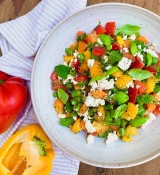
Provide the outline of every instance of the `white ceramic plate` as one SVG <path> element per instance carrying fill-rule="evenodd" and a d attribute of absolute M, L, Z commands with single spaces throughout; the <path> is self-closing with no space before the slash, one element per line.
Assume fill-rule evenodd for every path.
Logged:
<path fill-rule="evenodd" d="M 59 125 L 59 120 L 53 106 L 53 100 L 50 82 L 50 76 L 55 66 L 63 62 L 63 56 L 65 48 L 75 41 L 75 36 L 78 30 L 82 30 L 89 32 L 97 25 L 100 20 L 103 25 L 108 21 L 115 21 L 118 27 L 127 23 L 141 26 L 142 28 L 141 33 L 147 37 L 151 41 L 158 45 L 157 49 L 160 49 L 160 18 L 153 13 L 144 9 L 129 4 L 110 3 L 100 4 L 88 7 L 76 13 L 63 21 L 53 29 L 41 47 L 38 53 L 33 67 L 32 80 L 32 100 L 36 114 L 41 125 L 51 140 L 57 144 L 62 149 L 70 155 L 83 162 L 96 166 L 110 168 L 118 168 L 134 166 L 148 161 L 156 157 L 160 154 L 160 123 L 159 118 L 144 130 L 139 130 L 139 135 L 133 138 L 133 143 L 124 143 L 121 141 L 114 142 L 110 147 L 107 147 L 103 139 L 96 138 L 94 144 L 88 145 L 86 142 L 86 137 L 83 132 L 75 135 L 69 129 Z"/>

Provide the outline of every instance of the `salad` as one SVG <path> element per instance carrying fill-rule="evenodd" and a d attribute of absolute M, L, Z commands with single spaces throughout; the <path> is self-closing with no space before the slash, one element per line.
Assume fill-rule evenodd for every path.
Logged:
<path fill-rule="evenodd" d="M 54 106 L 60 120 L 60 124 L 69 128 L 75 134 L 81 131 L 87 132 L 87 143 L 89 144 L 93 143 L 95 137 L 104 138 L 107 145 L 109 145 L 119 139 L 125 142 L 131 142 L 133 136 L 138 134 L 138 127 L 143 129 L 147 126 L 154 120 L 156 120 L 156 115 L 160 115 L 160 54 L 155 51 L 155 44 L 149 42 L 147 38 L 139 33 L 141 28 L 139 26 L 126 24 L 116 29 L 116 22 L 107 22 L 104 28 L 100 23 L 95 27 L 92 32 L 88 34 L 83 31 L 78 31 L 75 42 L 65 49 L 64 61 L 63 64 L 57 65 L 51 75 L 51 86 L 55 99 Z"/>

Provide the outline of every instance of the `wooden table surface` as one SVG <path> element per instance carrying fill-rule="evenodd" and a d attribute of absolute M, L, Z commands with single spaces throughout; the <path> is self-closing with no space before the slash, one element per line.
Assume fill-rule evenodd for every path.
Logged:
<path fill-rule="evenodd" d="M 95 167 L 81 163 L 80 166 L 78 175 L 160 175 L 160 166 L 159 168 L 160 157 L 142 165 L 130 168 L 122 169 L 106 169 Z M 14 19 L 18 17 L 23 15 L 32 9 L 40 0 L 0 0 L 0 23 L 3 22 Z M 86 5 L 90 5 L 98 3 L 111 2 L 120 2 L 134 4 L 138 6 L 140 6 L 150 10 L 160 15 L 160 0 L 88 0 L 88 4 Z"/>

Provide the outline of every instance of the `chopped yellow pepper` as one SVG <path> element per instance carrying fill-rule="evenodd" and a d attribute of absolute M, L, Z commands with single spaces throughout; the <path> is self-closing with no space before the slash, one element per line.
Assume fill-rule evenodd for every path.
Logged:
<path fill-rule="evenodd" d="M 52 161 L 54 157 L 54 153 L 51 142 L 39 125 L 33 124 L 25 127 L 17 132 L 9 138 L 0 150 L 0 175 L 49 175 L 50 172 L 52 167 Z"/>
<path fill-rule="evenodd" d="M 146 93 L 150 93 L 153 92 L 155 85 L 157 81 L 157 79 L 155 78 L 149 78 L 147 81 L 147 88 Z"/>
<path fill-rule="evenodd" d="M 102 123 L 95 121 L 94 120 L 92 124 L 93 126 L 96 130 L 97 133 L 99 134 L 103 134 L 107 131 L 109 127 L 106 125 Z"/>
<path fill-rule="evenodd" d="M 133 82 L 132 78 L 128 75 L 122 75 L 116 80 L 115 85 L 118 87 L 116 88 L 122 89 L 126 88 L 127 84 L 129 83 L 133 83 Z"/>
<path fill-rule="evenodd" d="M 117 37 L 117 41 L 119 45 L 125 45 L 125 44 L 121 36 L 117 36 L 116 39 Z"/>
<path fill-rule="evenodd" d="M 138 110 L 137 106 L 132 103 L 129 102 L 128 105 L 127 111 L 126 111 L 122 114 L 122 118 L 127 120 L 130 121 L 130 120 L 135 118 L 138 111 Z"/>
<path fill-rule="evenodd" d="M 91 52 L 89 50 L 85 50 L 87 51 L 84 51 L 85 59 L 86 63 L 88 60 L 88 58 L 89 60 L 91 56 Z"/>
<path fill-rule="evenodd" d="M 132 127 L 130 124 L 126 129 L 125 135 L 123 136 L 122 140 L 125 142 L 132 142 L 132 136 L 139 134 L 138 133 L 137 128 L 136 127 Z"/>

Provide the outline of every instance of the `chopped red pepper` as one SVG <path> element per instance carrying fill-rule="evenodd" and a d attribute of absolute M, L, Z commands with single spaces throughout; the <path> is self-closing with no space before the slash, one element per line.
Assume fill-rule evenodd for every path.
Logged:
<path fill-rule="evenodd" d="M 137 69 L 142 69 L 145 65 L 140 59 L 137 55 L 135 58 L 135 61 L 131 63 L 130 69 L 139 68 Z"/>
<path fill-rule="evenodd" d="M 145 67 L 145 71 L 146 70 L 150 72 L 155 76 L 156 74 L 156 70 L 155 66 L 148 66 L 150 67 Z"/>
<path fill-rule="evenodd" d="M 138 90 L 136 89 L 138 88 L 131 88 L 131 86 L 128 90 L 129 100 L 129 102 L 134 103 L 135 103 Z"/>
<path fill-rule="evenodd" d="M 112 46 L 112 50 L 120 50 L 121 49 L 119 44 L 115 42 L 114 42 Z"/>
<path fill-rule="evenodd" d="M 154 111 L 152 112 L 156 115 L 160 115 L 160 104 L 156 105 L 156 107 Z"/>
<path fill-rule="evenodd" d="M 137 80 L 136 79 L 134 83 L 137 90 L 138 90 L 138 94 L 144 94 L 146 92 L 147 88 L 147 84 L 143 82 L 141 82 Z"/>
<path fill-rule="evenodd" d="M 92 52 L 92 54 L 96 56 L 100 56 L 105 55 L 106 51 L 107 50 L 103 47 L 99 46 L 94 46 Z"/>
<path fill-rule="evenodd" d="M 85 75 L 78 75 L 73 79 L 79 83 L 83 83 L 84 81 L 88 79 L 89 78 Z"/>
<path fill-rule="evenodd" d="M 115 30 L 116 30 L 116 26 L 115 22 L 107 22 L 105 27 L 106 31 L 106 34 L 112 36 L 114 36 Z"/>
<path fill-rule="evenodd" d="M 106 30 L 102 25 L 99 25 L 93 30 L 97 33 L 95 34 L 103 34 L 107 31 Z"/>
<path fill-rule="evenodd" d="M 50 77 L 51 80 L 53 81 L 58 79 L 58 76 L 56 72 L 54 71 L 53 71 Z"/>
<path fill-rule="evenodd" d="M 72 66 L 77 72 L 80 64 L 80 63 L 78 59 L 74 59 L 72 63 Z"/>

